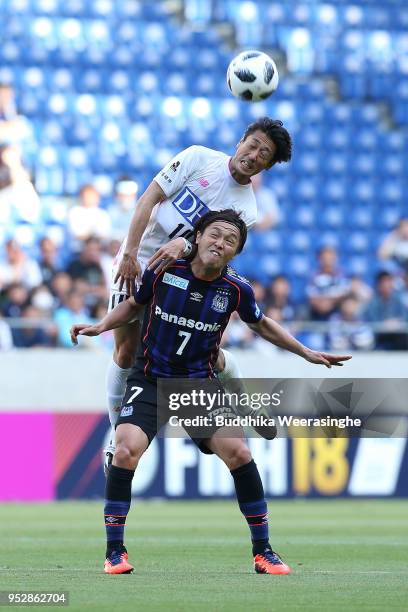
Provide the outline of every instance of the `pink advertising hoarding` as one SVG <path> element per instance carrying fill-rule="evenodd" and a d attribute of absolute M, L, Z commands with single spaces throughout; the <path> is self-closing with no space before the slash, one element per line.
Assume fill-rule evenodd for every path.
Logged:
<path fill-rule="evenodd" d="M 54 448 L 54 415 L 49 413 L 0 413 L 0 434 L 2 442 L 2 460 L 0 466 L 0 501 L 47 501 L 55 498 L 55 488 L 53 480 Z"/>

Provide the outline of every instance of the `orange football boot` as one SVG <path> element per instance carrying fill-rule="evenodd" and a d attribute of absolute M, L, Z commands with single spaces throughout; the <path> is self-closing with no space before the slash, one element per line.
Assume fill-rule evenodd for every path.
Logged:
<path fill-rule="evenodd" d="M 266 549 L 263 554 L 257 554 L 254 558 L 254 568 L 256 573 L 269 574 L 282 575 L 286 575 L 292 572 L 291 571 L 290 567 L 284 563 L 281 559 L 278 554 L 270 549 Z"/>
<path fill-rule="evenodd" d="M 128 554 L 125 547 L 120 550 L 116 550 L 112 551 L 106 559 L 104 563 L 104 569 L 105 573 L 110 574 L 129 574 L 133 572 L 134 568 L 128 561 Z"/>

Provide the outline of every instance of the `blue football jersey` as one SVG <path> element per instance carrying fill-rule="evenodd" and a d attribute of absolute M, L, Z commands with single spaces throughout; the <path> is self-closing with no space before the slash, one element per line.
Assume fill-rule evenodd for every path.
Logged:
<path fill-rule="evenodd" d="M 141 337 L 141 351 L 138 357 L 138 366 L 142 362 L 145 375 L 156 377 L 182 377 L 200 378 L 215 377 L 214 368 L 222 335 L 232 313 L 236 310 L 243 321 L 247 323 L 256 323 L 263 317 L 262 312 L 256 303 L 254 293 L 250 284 L 230 267 L 226 267 L 218 279 L 211 281 L 202 280 L 195 277 L 188 262 L 184 260 L 178 260 L 174 265 L 158 275 L 146 269 L 141 286 L 135 294 L 135 299 L 138 303 L 146 305 Z"/>

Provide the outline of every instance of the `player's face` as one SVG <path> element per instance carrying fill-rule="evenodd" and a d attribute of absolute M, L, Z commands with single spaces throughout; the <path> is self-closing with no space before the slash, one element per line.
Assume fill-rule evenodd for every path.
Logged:
<path fill-rule="evenodd" d="M 235 155 L 231 159 L 230 168 L 232 176 L 240 183 L 248 183 L 251 177 L 266 169 L 270 168 L 274 164 L 273 160 L 276 152 L 276 146 L 262 130 L 258 130 L 253 133 L 248 135 L 246 139 L 239 141 Z"/>
<path fill-rule="evenodd" d="M 198 256 L 203 264 L 207 267 L 221 270 L 234 256 L 239 248 L 240 240 L 240 233 L 237 227 L 225 221 L 216 221 L 205 229 L 202 234 L 198 233 L 196 241 L 198 246 Z"/>

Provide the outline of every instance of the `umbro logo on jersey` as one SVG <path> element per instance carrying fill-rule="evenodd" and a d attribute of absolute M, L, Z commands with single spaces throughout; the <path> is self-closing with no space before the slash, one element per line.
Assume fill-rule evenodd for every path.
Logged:
<path fill-rule="evenodd" d="M 198 302 L 201 302 L 202 298 L 203 300 L 203 295 L 198 292 L 192 292 L 190 295 L 190 300 Z"/>
<path fill-rule="evenodd" d="M 180 165 L 180 161 L 177 161 L 173 163 L 170 167 L 173 172 L 176 172 L 177 169 Z"/>
<path fill-rule="evenodd" d="M 209 186 L 209 182 L 204 178 L 199 178 L 201 179 L 198 179 L 199 184 L 204 188 L 208 187 Z"/>
<path fill-rule="evenodd" d="M 163 277 L 163 282 L 172 286 L 185 290 L 187 289 L 189 282 L 188 280 L 178 276 L 166 272 Z"/>

